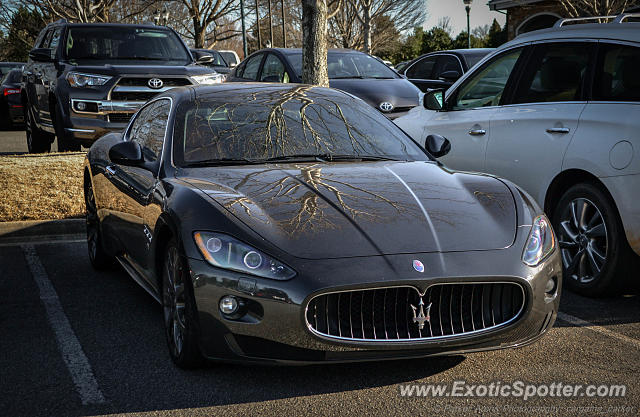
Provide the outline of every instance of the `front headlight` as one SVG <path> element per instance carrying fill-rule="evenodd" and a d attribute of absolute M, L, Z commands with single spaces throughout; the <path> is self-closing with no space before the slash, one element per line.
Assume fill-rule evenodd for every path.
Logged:
<path fill-rule="evenodd" d="M 547 258 L 554 250 L 556 246 L 556 239 L 549 221 L 545 215 L 539 215 L 534 219 L 531 231 L 523 251 L 522 260 L 525 264 L 532 267 L 536 266 Z"/>
<path fill-rule="evenodd" d="M 113 77 L 109 76 L 86 74 L 75 72 L 70 72 L 66 74 L 66 79 L 69 83 L 71 87 L 83 88 L 84 87 L 101 86 L 107 83 L 107 82 Z"/>
<path fill-rule="evenodd" d="M 215 74 L 211 74 L 192 76 L 191 78 L 198 84 L 205 85 L 209 85 L 216 84 L 224 82 L 226 77 L 222 74 L 216 73 Z"/>
<path fill-rule="evenodd" d="M 256 249 L 249 246 L 244 243 L 225 234 L 209 232 L 195 232 L 194 237 L 195 241 L 204 258 L 212 265 L 217 267 L 255 275 L 262 277 L 279 280 L 287 280 L 295 276 L 295 272 L 289 267 Z"/>

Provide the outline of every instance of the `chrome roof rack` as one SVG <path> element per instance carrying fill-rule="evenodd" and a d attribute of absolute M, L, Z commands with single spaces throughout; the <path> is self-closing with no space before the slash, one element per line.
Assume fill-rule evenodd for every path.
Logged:
<path fill-rule="evenodd" d="M 615 24 L 623 23 L 626 19 L 631 18 L 640 18 L 640 13 L 623 13 L 619 15 L 618 15 L 612 23 L 617 23 Z"/>
<path fill-rule="evenodd" d="M 609 16 L 594 16 L 590 17 L 570 18 L 564 18 L 560 19 L 554 24 L 554 28 L 561 27 L 568 23 L 581 22 L 587 22 L 597 20 L 597 21 L 606 20 L 611 20 L 610 24 L 611 23 L 616 24 L 621 24 L 626 20 L 630 18 L 640 18 L 640 13 L 623 13 L 616 16 L 611 15 Z"/>
<path fill-rule="evenodd" d="M 594 16 L 592 17 L 570 18 L 564 18 L 560 19 L 554 24 L 554 28 L 562 27 L 563 26 L 567 23 L 580 22 L 584 22 L 596 20 L 601 20 L 606 19 L 611 20 L 616 19 L 616 16 Z"/>

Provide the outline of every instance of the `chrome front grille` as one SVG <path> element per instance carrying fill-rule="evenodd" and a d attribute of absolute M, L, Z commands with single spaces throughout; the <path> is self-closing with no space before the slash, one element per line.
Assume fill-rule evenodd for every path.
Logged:
<path fill-rule="evenodd" d="M 109 122 L 114 123 L 128 123 L 129 121 L 133 115 L 133 113 L 111 113 L 107 116 L 109 117 Z"/>
<path fill-rule="evenodd" d="M 316 296 L 309 301 L 306 310 L 306 320 L 309 328 L 313 333 L 329 338 L 348 341 L 378 341 L 383 342 L 429 340 L 473 334 L 504 326 L 518 318 L 525 305 L 525 291 L 519 284 L 508 282 L 488 283 L 435 284 L 429 287 L 421 298 L 416 288 L 408 286 L 391 287 L 326 293 Z M 420 329 L 419 320 L 414 322 L 414 317 L 420 318 L 420 302 L 422 298 L 426 317 L 429 304 L 430 321 L 423 321 L 424 328 Z"/>
<path fill-rule="evenodd" d="M 129 102 L 136 101 L 146 102 L 158 94 L 174 87 L 192 85 L 191 81 L 187 78 L 181 77 L 157 77 L 149 76 L 147 77 L 124 77 L 119 80 L 110 93 L 110 100 L 117 101 L 125 101 Z M 162 82 L 162 87 L 158 88 L 150 88 L 148 81 L 155 78 L 159 78 Z"/>

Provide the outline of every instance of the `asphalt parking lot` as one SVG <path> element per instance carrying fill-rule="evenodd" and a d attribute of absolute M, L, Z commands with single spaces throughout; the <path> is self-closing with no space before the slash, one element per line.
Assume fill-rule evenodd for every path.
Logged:
<path fill-rule="evenodd" d="M 565 291 L 562 297 L 560 318 L 550 332 L 537 343 L 523 348 L 457 356 L 383 362 L 299 367 L 246 366 L 214 364 L 198 371 L 184 371 L 175 367 L 170 360 L 163 334 L 160 306 L 120 269 L 97 273 L 90 267 L 83 238 L 75 235 L 59 240 L 26 239 L 0 245 L 0 416 L 70 416 L 116 414 L 165 416 L 174 415 L 283 415 L 319 414 L 326 415 L 474 415 L 497 414 L 524 415 L 636 415 L 640 414 L 640 291 L 634 289 L 624 296 L 604 299 L 587 299 Z M 589 397 L 584 394 L 569 398 L 545 396 L 528 399 L 491 397 L 401 397 L 400 392 L 405 384 L 452 384 L 462 380 L 471 385 L 522 381 L 527 384 L 625 385 L 625 397 Z M 21 134 L 1 132 L 0 152 L 22 152 L 15 147 L 8 149 L 6 137 Z"/>

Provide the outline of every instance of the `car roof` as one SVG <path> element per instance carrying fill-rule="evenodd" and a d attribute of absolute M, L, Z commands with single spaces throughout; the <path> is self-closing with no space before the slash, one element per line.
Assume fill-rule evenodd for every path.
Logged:
<path fill-rule="evenodd" d="M 118 28 L 118 27 L 125 28 L 137 28 L 154 29 L 170 31 L 171 29 L 165 26 L 161 26 L 155 25 L 151 23 L 134 24 L 114 23 L 63 23 L 65 22 L 61 23 L 69 27 L 80 27 L 85 28 L 105 27 Z M 60 22 L 55 22 L 50 25 L 52 26 L 60 24 Z"/>
<path fill-rule="evenodd" d="M 242 93 L 248 94 L 265 94 L 304 87 L 310 87 L 307 93 L 321 92 L 323 96 L 344 97 L 350 97 L 352 96 L 339 90 L 328 88 L 302 84 L 278 84 L 251 82 L 235 82 L 233 83 L 225 83 L 214 85 L 203 85 L 187 87 L 194 92 L 195 99 L 220 96 L 238 99 Z"/>
<path fill-rule="evenodd" d="M 596 23 L 584 24 L 575 24 L 559 27 L 549 28 L 525 33 L 520 35 L 506 45 L 511 45 L 526 42 L 557 39 L 606 39 L 628 41 L 640 42 L 640 23 L 636 22 L 626 22 L 624 23 L 608 23 L 600 24 Z"/>
<path fill-rule="evenodd" d="M 271 50 L 275 50 L 287 55 L 298 54 L 302 54 L 302 48 L 266 48 L 260 51 Z M 343 48 L 329 48 L 327 53 L 347 53 L 364 54 L 364 52 L 359 51 L 351 49 Z"/>

